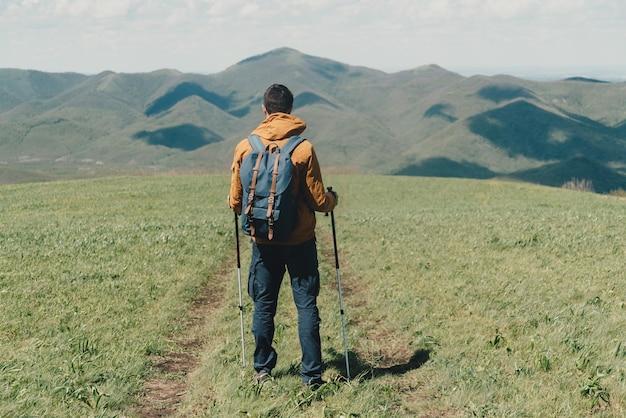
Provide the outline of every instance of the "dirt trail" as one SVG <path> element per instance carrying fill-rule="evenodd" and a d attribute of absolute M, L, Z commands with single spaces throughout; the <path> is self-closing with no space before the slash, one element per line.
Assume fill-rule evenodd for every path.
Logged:
<path fill-rule="evenodd" d="M 179 349 L 163 356 L 153 358 L 153 368 L 158 371 L 158 375 L 144 382 L 144 394 L 134 412 L 141 418 L 157 418 L 174 416 L 187 391 L 188 385 L 187 378 L 199 365 L 199 356 L 207 341 L 203 334 L 206 323 L 211 319 L 211 315 L 220 305 L 224 301 L 225 285 L 232 277 L 232 271 L 224 271 L 211 283 L 199 289 L 199 296 L 193 303 L 191 310 L 184 326 L 183 334 L 175 336 L 175 341 Z"/>

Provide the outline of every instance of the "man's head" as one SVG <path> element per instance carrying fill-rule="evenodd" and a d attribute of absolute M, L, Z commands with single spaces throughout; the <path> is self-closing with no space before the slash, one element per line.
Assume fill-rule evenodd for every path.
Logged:
<path fill-rule="evenodd" d="M 291 113 L 293 105 L 293 96 L 289 89 L 283 85 L 277 84 L 272 84 L 266 91 L 264 95 L 263 108 L 268 115 L 270 114 L 279 112 L 284 113 Z"/>

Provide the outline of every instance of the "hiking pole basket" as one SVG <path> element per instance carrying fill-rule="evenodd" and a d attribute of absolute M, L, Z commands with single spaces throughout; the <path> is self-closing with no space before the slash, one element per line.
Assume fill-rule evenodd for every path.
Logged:
<path fill-rule="evenodd" d="M 239 302 L 240 329 L 241 331 L 241 347 L 242 351 L 241 358 L 242 367 L 246 367 L 245 354 L 244 329 L 243 312 L 242 286 L 241 275 L 241 262 L 240 251 L 239 236 L 238 217 L 236 211 L 234 215 L 235 227 L 236 246 L 237 252 L 237 274 L 238 280 Z"/>
<path fill-rule="evenodd" d="M 341 318 L 343 341 L 344 350 L 346 367 L 346 374 L 348 379 L 351 379 L 350 373 L 349 358 L 348 353 L 346 333 L 345 318 L 343 303 L 341 281 L 341 277 L 339 263 L 338 253 L 335 224 L 334 211 L 330 211 L 333 240 L 336 273 L 338 289 L 339 301 L 339 305 Z M 328 187 L 327 190 L 332 193 L 332 187 Z"/>

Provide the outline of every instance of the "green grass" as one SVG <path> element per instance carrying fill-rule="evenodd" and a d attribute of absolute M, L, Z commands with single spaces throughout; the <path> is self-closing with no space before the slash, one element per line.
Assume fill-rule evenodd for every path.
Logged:
<path fill-rule="evenodd" d="M 127 408 L 149 372 L 149 357 L 172 350 L 169 336 L 179 333 L 198 286 L 208 284 L 225 259 L 226 232 L 230 231 L 227 214 L 216 209 L 223 206 L 223 179 L 214 177 L 139 177 L 131 178 L 6 186 L 0 188 L 3 203 L 0 212 L 0 350 L 0 416 L 84 416 L 88 414 L 108 416 Z"/>
<path fill-rule="evenodd" d="M 247 367 L 242 369 L 232 214 L 224 209 L 228 178 L 224 176 L 198 176 L 144 177 L 1 186 L 0 220 L 0 416 L 133 416 L 143 380 L 156 373 L 150 369 L 150 357 L 177 350 L 176 338 L 188 331 L 189 309 L 200 288 L 227 286 L 199 331 L 203 339 L 198 369 L 187 377 L 188 391 L 178 410 L 182 416 L 515 416 L 624 416 L 626 399 L 625 272 L 626 201 L 619 198 L 515 183 L 449 179 L 364 176 L 329 176 L 325 181 L 341 194 L 336 217 L 352 379 L 346 382 L 340 319 L 329 217 L 317 217 L 322 281 L 320 300 L 326 385 L 314 393 L 301 393 L 299 382 L 299 352 L 294 308 L 287 281 L 282 289 L 275 342 L 280 359 L 273 378 L 259 390 L 252 384 L 251 302 L 245 297 Z M 242 275 L 245 287 L 250 246 L 242 239 Z"/>

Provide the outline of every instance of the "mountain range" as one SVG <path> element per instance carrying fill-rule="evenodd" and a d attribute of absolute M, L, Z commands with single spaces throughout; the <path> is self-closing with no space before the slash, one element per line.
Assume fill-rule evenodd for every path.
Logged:
<path fill-rule="evenodd" d="M 135 74 L 104 72 L 94 75 L 71 73 L 48 73 L 32 70 L 0 69 L 0 182 L 31 181 L 102 174 L 196 170 L 227 173 L 235 145 L 262 121 L 261 103 L 264 90 L 272 83 L 286 84 L 295 94 L 294 113 L 308 123 L 305 135 L 313 144 L 324 168 L 330 172 L 480 178 L 506 178 L 558 187 L 572 179 L 590 180 L 595 191 L 602 193 L 626 187 L 626 84 L 578 77 L 555 81 L 528 80 L 507 75 L 466 77 L 432 64 L 393 74 L 308 55 L 283 47 L 242 61 L 218 73 L 209 75 L 184 73 L 169 69 Z"/>

